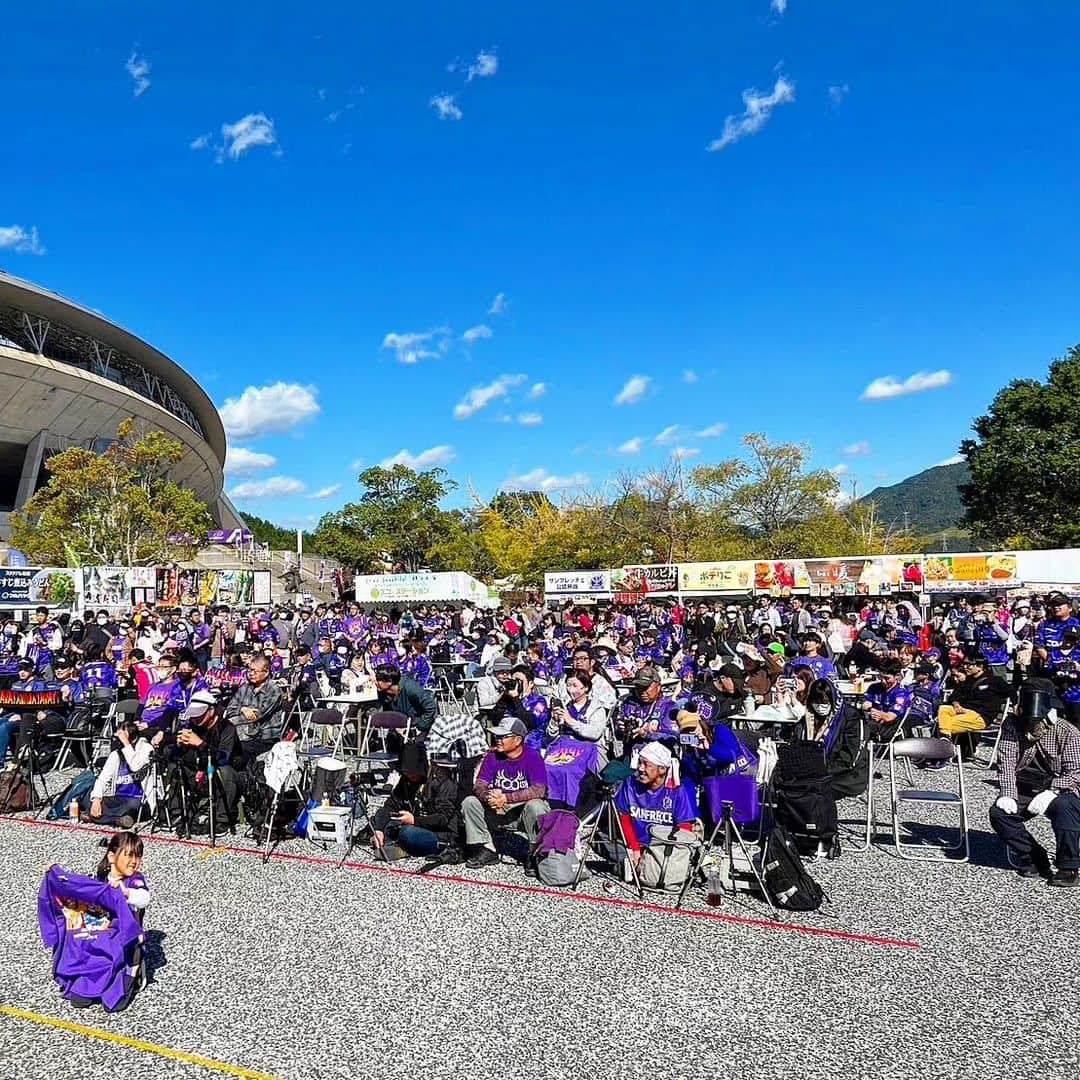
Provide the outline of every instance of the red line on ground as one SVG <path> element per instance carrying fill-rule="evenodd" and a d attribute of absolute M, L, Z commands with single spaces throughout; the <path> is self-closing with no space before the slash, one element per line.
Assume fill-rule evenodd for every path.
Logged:
<path fill-rule="evenodd" d="M 672 916 L 710 920 L 756 928 L 792 932 L 841 940 L 861 944 L 918 949 L 923 946 L 917 942 L 832 929 L 737 916 L 711 911 L 679 909 L 642 901 L 580 893 L 546 887 L 477 879 L 447 874 L 422 874 L 402 868 L 352 861 L 342 864 L 344 868 L 355 870 L 401 876 L 415 880 L 442 882 L 514 892 L 644 911 Z M 111 835 L 116 830 L 92 825 L 73 825 L 66 822 L 4 816 L 0 820 L 26 825 Z M 270 857 L 280 861 L 337 866 L 337 860 L 318 856 L 272 851 Z M 210 845 L 199 841 L 155 834 L 141 834 L 144 841 L 210 850 Z M 219 849 L 233 854 L 262 857 L 262 849 L 219 845 Z"/>

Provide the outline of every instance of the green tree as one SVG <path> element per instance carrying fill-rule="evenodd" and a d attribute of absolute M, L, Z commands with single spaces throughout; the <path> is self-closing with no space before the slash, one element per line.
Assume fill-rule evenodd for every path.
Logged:
<path fill-rule="evenodd" d="M 169 480 L 169 471 L 186 453 L 181 443 L 158 430 L 138 434 L 134 420 L 127 420 L 119 426 L 117 440 L 101 455 L 78 446 L 52 456 L 45 465 L 50 475 L 47 484 L 32 496 L 21 512 L 12 515 L 12 544 L 39 564 L 54 565 L 82 564 L 147 565 L 190 559 L 213 524 L 209 509 L 191 491 Z"/>
<path fill-rule="evenodd" d="M 965 508 L 964 524 L 978 536 L 1008 547 L 1065 547 L 1080 544 L 1080 346 L 1073 346 L 1064 357 L 1052 362 L 1046 383 L 1033 379 L 1014 380 L 996 395 L 987 413 L 977 418 L 972 425 L 976 438 L 964 440 L 960 447 L 968 462 L 972 479 L 960 489 Z"/>
<path fill-rule="evenodd" d="M 764 434 L 748 434 L 742 439 L 749 453 L 744 457 L 731 459 L 712 466 L 699 466 L 692 474 L 693 483 L 703 495 L 707 511 L 720 527 L 727 524 L 745 532 L 760 557 L 784 558 L 806 554 L 807 538 L 813 534 L 813 521 L 835 514 L 840 488 L 836 475 L 827 470 L 806 470 L 809 447 L 792 444 L 772 444 Z"/>
<path fill-rule="evenodd" d="M 342 509 L 324 515 L 315 532 L 314 541 L 319 552 L 361 572 L 397 571 L 414 572 L 430 564 L 432 550 L 455 535 L 462 525 L 455 515 L 438 507 L 440 501 L 458 486 L 441 468 L 418 472 L 398 463 L 391 468 L 372 467 L 359 474 L 359 482 L 365 490 L 359 502 L 346 504 Z"/>

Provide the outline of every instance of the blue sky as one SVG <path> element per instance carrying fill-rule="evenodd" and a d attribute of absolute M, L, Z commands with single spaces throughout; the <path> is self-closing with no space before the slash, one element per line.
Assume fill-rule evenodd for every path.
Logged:
<path fill-rule="evenodd" d="M 1080 9 L 1058 2 L 956 4 L 827 0 L 719 0 L 665 4 L 99 4 L 17 5 L 5 14 L 4 163 L 0 193 L 0 265 L 111 316 L 169 354 L 199 379 L 229 420 L 237 505 L 285 524 L 308 524 L 358 493 L 355 463 L 377 464 L 400 454 L 444 465 L 486 497 L 501 486 L 599 484 L 619 469 L 648 467 L 679 451 L 689 466 L 733 456 L 745 431 L 812 444 L 815 465 L 842 468 L 862 493 L 949 458 L 996 390 L 1014 376 L 1043 376 L 1049 360 L 1080 339 L 1076 44 Z"/>

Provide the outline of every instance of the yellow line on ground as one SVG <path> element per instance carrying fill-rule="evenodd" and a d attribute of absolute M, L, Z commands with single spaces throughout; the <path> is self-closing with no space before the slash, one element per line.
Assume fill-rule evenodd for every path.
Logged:
<path fill-rule="evenodd" d="M 217 1061 L 163 1046 L 123 1036 L 106 1031 L 12 1007 L 0 1006 L 0 1014 L 121 1045 L 138 1050 L 249 1080 L 279 1080 L 272 1075 Z"/>

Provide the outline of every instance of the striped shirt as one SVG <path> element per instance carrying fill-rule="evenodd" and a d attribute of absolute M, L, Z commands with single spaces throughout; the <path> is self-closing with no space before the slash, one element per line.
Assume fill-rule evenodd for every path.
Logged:
<path fill-rule="evenodd" d="M 1049 787 L 1058 792 L 1067 791 L 1080 796 L 1080 732 L 1070 723 L 1063 721 L 1053 724 L 1039 740 L 1031 743 L 1025 742 L 1022 751 L 1015 722 L 1011 719 L 1004 724 L 1001 738 L 999 779 L 1001 796 L 1017 799 L 1019 795 L 1017 773 L 1031 767 L 1039 768 L 1041 764 L 1037 759 L 1037 750 L 1048 765 L 1051 778 Z"/>

